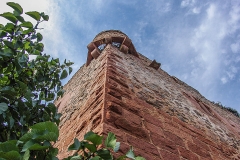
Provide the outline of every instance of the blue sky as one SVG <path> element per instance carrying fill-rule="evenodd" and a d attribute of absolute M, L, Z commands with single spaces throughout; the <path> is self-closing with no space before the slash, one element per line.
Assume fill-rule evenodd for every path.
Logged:
<path fill-rule="evenodd" d="M 115 29 L 120 30 L 127 34 L 132 40 L 137 51 L 141 53 L 150 59 L 155 59 L 162 64 L 161 68 L 170 74 L 177 77 L 199 91 L 204 96 L 208 99 L 216 102 L 220 101 L 223 105 L 234 108 L 240 112 L 240 0 L 122 0 L 118 1 L 112 0 L 90 0 L 86 1 L 80 0 L 43 0 L 39 1 L 35 0 L 12 0 L 23 6 L 24 12 L 35 10 L 49 14 L 50 20 L 41 26 L 45 28 L 42 32 L 44 37 L 45 52 L 55 57 L 60 57 L 63 61 L 65 58 L 74 62 L 74 73 L 85 63 L 87 54 L 87 44 L 92 41 L 96 34 L 104 30 Z M 0 12 L 12 10 L 6 5 L 6 0 L 0 0 Z M 0 19 L 1 23 L 5 22 L 1 17 Z"/>

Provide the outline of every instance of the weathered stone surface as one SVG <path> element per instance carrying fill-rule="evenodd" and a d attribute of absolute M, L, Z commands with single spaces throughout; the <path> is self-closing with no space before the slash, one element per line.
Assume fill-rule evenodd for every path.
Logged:
<path fill-rule="evenodd" d="M 240 119 L 234 116 L 206 99 L 196 90 L 175 77 L 171 76 L 160 68 L 157 70 L 148 66 L 152 62 L 141 54 L 135 55 L 122 53 L 117 47 L 110 43 L 118 40 L 128 47 L 133 46 L 122 32 L 101 32 L 94 40 L 94 44 L 90 43 L 88 47 L 91 51 L 96 48 L 95 43 L 102 41 L 107 44 L 97 59 L 92 59 L 88 66 L 83 66 L 79 70 L 64 87 L 66 91 L 63 97 L 55 102 L 59 110 L 63 115 L 61 119 L 59 141 L 55 144 L 59 149 L 60 154 L 58 158 L 62 159 L 68 155 L 67 150 L 68 146 L 72 143 L 75 137 L 81 139 L 86 132 L 93 130 L 100 134 L 106 136 L 110 131 L 116 134 L 118 139 L 123 143 L 119 151 L 125 154 L 131 145 L 135 148 L 136 153 L 146 157 L 146 159 L 186 160 L 215 159 L 223 160 L 228 159 L 240 159 Z M 121 39 L 116 39 L 119 35 Z"/>

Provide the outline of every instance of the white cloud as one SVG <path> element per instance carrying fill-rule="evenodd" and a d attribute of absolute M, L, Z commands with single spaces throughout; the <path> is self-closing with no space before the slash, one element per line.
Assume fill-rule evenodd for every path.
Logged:
<path fill-rule="evenodd" d="M 240 51 L 240 44 L 238 43 L 232 43 L 234 44 L 230 44 L 232 45 L 230 46 L 233 53 L 236 53 Z"/>
<path fill-rule="evenodd" d="M 216 10 L 216 6 L 213 4 L 212 3 L 208 9 L 207 8 L 207 13 L 208 19 L 210 19 L 214 18 Z"/>
<path fill-rule="evenodd" d="M 56 58 L 59 57 L 63 57 L 68 58 L 66 57 L 71 57 L 70 55 L 76 47 L 70 47 L 72 42 L 67 39 L 70 38 L 66 35 L 68 34 L 62 32 L 61 27 L 63 22 L 62 20 L 61 13 L 61 9 L 57 2 L 45 0 L 41 0 L 41 2 L 40 2 L 36 0 L 28 0 L 24 1 L 20 0 L 14 0 L 15 3 L 19 3 L 22 7 L 24 11 L 24 12 L 33 11 L 44 12 L 50 17 L 48 22 L 44 22 L 39 25 L 40 28 L 45 28 L 42 30 L 37 30 L 42 33 L 43 37 L 43 43 L 45 44 L 44 53 L 50 54 L 52 56 Z M 1 0 L 0 3 L 1 8 L 0 6 L 1 11 L 6 12 L 12 12 L 12 8 L 6 5 L 7 0 Z M 33 24 L 37 23 L 31 18 L 26 15 L 24 16 L 25 20 L 31 20 Z M 5 19 L 2 18 L 0 19 L 3 24 L 7 22 Z"/>
<path fill-rule="evenodd" d="M 167 2 L 169 3 L 165 3 L 163 7 L 163 12 L 167 12 L 171 11 L 171 3 Z"/>
<path fill-rule="evenodd" d="M 45 11 L 49 8 L 47 7 L 50 6 L 50 2 L 47 0 L 42 0 L 40 4 L 39 1 L 35 0 L 24 0 L 26 1 L 18 0 L 14 0 L 14 2 L 20 4 L 22 7 L 24 12 L 32 11 L 47 12 Z M 5 3 L 9 2 L 9 0 L 8 0 L 1 0 L 0 3 L 0 7 L 1 13 L 6 12 L 11 12 L 14 10 Z M 2 17 L 0 17 L 0 20 L 2 24 L 4 24 L 8 21 Z M 33 21 L 31 17 L 25 16 L 25 20 L 32 21 Z"/>
<path fill-rule="evenodd" d="M 172 9 L 172 3 L 168 1 L 162 0 L 148 0 L 146 3 L 146 11 L 148 11 L 148 13 L 151 13 L 155 15 L 157 14 L 160 15 L 170 12 Z"/>
<path fill-rule="evenodd" d="M 225 37 L 227 34 L 227 27 L 225 23 L 225 19 L 222 16 L 219 10 L 215 4 L 210 4 L 207 9 L 206 12 L 207 12 L 207 16 L 197 28 L 195 28 L 194 33 L 191 39 L 190 46 L 194 49 L 195 53 L 195 57 L 192 62 L 198 64 L 196 65 L 198 72 L 198 74 L 192 74 L 192 78 L 196 80 L 197 79 L 201 79 L 206 81 L 202 82 L 205 83 L 209 85 L 211 85 L 217 77 L 220 73 L 223 66 L 221 64 L 222 59 L 223 61 L 222 54 L 222 42 Z M 226 83 L 226 78 L 221 78 L 222 82 Z M 197 69 L 193 69 L 194 72 Z"/>
<path fill-rule="evenodd" d="M 233 79 L 238 71 L 238 68 L 234 66 L 230 66 L 229 71 L 230 72 L 227 72 L 228 75 L 230 79 Z"/>
<path fill-rule="evenodd" d="M 197 2 L 194 0 L 183 0 L 181 3 L 181 8 L 187 8 L 188 10 L 188 12 L 186 12 L 186 15 L 197 14 L 201 13 L 202 8 L 204 5 L 204 3 L 199 3 L 199 1 Z"/>
<path fill-rule="evenodd" d="M 228 80 L 227 79 L 226 77 L 222 77 L 221 80 L 222 83 L 225 84 L 226 84 Z"/>
<path fill-rule="evenodd" d="M 195 14 L 199 14 L 201 10 L 200 8 L 196 7 L 195 6 L 192 10 L 193 13 Z"/>
<path fill-rule="evenodd" d="M 236 63 L 240 62 L 240 56 L 236 56 L 238 57 L 235 57 L 234 62 Z"/>
<path fill-rule="evenodd" d="M 192 6 L 195 2 L 195 0 L 183 0 L 181 3 L 181 7 L 185 7 Z"/>
<path fill-rule="evenodd" d="M 233 3 L 232 7 L 229 13 L 230 19 L 229 18 L 228 22 L 230 26 L 230 31 L 228 32 L 233 33 L 237 30 L 240 29 L 240 1 L 232 1 Z"/>

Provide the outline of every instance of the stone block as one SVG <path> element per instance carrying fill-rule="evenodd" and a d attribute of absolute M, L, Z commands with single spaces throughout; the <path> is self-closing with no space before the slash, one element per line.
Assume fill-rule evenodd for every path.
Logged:
<path fill-rule="evenodd" d="M 95 48 L 91 53 L 92 57 L 95 59 L 97 59 L 99 57 L 100 53 L 99 49 L 97 48 Z"/>
<path fill-rule="evenodd" d="M 174 153 L 170 152 L 167 150 L 161 149 L 160 152 L 161 156 L 163 159 L 164 160 L 180 160 L 180 155 L 179 157 L 178 153 Z"/>
<path fill-rule="evenodd" d="M 120 48 L 120 51 L 126 54 L 127 54 L 129 49 L 126 45 L 122 44 Z"/>
<path fill-rule="evenodd" d="M 156 146 L 155 146 L 144 139 L 142 139 L 132 136 L 128 134 L 127 136 L 127 140 L 128 144 L 130 144 L 135 148 L 141 149 L 142 150 L 153 155 L 158 156 L 159 156 L 159 153 Z"/>
<path fill-rule="evenodd" d="M 149 141 L 149 137 L 148 133 L 145 129 L 134 124 L 130 122 L 124 118 L 119 118 L 114 122 L 116 127 L 120 129 L 122 129 L 127 132 L 130 133 L 135 136 L 146 140 Z"/>
<path fill-rule="evenodd" d="M 123 113 L 123 111 L 121 110 L 123 110 L 121 106 L 113 102 L 107 102 L 107 108 L 106 106 L 107 109 L 120 115 L 124 114 Z"/>
<path fill-rule="evenodd" d="M 210 153 L 209 155 L 209 150 L 204 149 L 206 148 L 201 148 L 201 147 L 191 142 L 187 142 L 188 148 L 193 152 L 202 157 L 207 158 L 211 158 Z"/>
<path fill-rule="evenodd" d="M 152 133 L 151 131 L 150 135 L 152 142 L 154 145 L 162 149 L 167 150 L 175 154 L 178 154 L 178 152 L 176 144 L 172 141 L 171 141 L 168 139 L 156 133 Z"/>
<path fill-rule="evenodd" d="M 144 114 L 143 112 L 143 115 L 142 115 L 144 119 L 144 121 L 146 121 L 147 122 L 155 125 L 162 128 L 163 126 L 163 125 L 162 121 L 158 118 L 156 118 L 152 113 L 152 115 L 148 113 Z"/>
<path fill-rule="evenodd" d="M 161 65 L 162 64 L 155 61 L 157 60 L 153 60 L 151 64 L 149 66 L 157 70 L 158 68 L 159 70 L 159 68 Z"/>
<path fill-rule="evenodd" d="M 171 132 L 167 131 L 164 131 L 164 133 L 165 137 L 172 141 L 177 145 L 184 147 L 185 147 L 185 145 L 183 139 L 176 135 L 178 133 L 175 134 Z"/>
<path fill-rule="evenodd" d="M 187 149 L 183 147 L 180 147 L 179 145 L 178 149 L 181 157 L 182 157 L 188 160 L 199 160 L 199 157 L 194 153 Z"/>
<path fill-rule="evenodd" d="M 151 123 L 145 121 L 144 124 L 144 125 L 149 132 L 156 133 L 161 136 L 165 136 L 164 135 L 162 128 L 162 127 L 157 126 Z"/>
<path fill-rule="evenodd" d="M 129 120 L 129 123 L 131 123 L 139 127 L 142 127 L 142 120 L 140 116 L 128 111 L 129 110 L 125 110 L 124 108 L 123 113 L 124 113 L 123 116 L 128 122 Z"/>

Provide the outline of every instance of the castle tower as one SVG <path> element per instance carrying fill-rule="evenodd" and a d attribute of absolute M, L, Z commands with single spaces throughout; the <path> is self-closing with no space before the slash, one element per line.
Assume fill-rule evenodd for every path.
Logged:
<path fill-rule="evenodd" d="M 66 91 L 61 99 L 56 101 L 57 108 L 63 115 L 61 119 L 59 140 L 56 144 L 60 151 L 59 159 L 68 156 L 67 147 L 72 144 L 75 137 L 81 140 L 86 132 L 92 130 L 100 134 L 105 134 L 111 131 L 116 134 L 117 138 L 121 143 L 120 152 L 126 153 L 130 146 L 133 146 L 135 153 L 144 157 L 148 160 L 156 159 L 171 160 L 215 160 L 240 159 L 240 119 L 222 108 L 206 99 L 196 90 L 175 77 L 171 76 L 160 68 L 160 63 L 150 60 L 137 52 L 130 38 L 125 34 L 119 31 L 114 30 L 110 30 L 99 33 L 88 46 L 88 55 L 86 64 L 80 68 L 77 72 L 64 87 Z"/>

